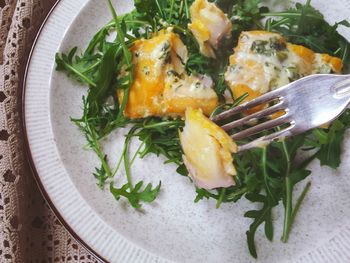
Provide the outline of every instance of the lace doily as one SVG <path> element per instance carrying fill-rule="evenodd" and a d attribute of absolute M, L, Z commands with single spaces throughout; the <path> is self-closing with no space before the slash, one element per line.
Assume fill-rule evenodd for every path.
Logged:
<path fill-rule="evenodd" d="M 26 61 L 36 33 L 45 16 L 56 0 L 0 0 L 0 129 L 0 262 L 97 262 L 97 260 L 75 241 L 60 223 L 44 201 L 34 180 L 26 160 L 23 142 L 23 132 L 21 126 L 21 104 L 22 84 Z"/>

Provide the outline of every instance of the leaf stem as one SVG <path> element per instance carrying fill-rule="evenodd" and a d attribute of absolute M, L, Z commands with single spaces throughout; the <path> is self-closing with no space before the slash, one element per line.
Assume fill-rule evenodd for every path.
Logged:
<path fill-rule="evenodd" d="M 271 25 L 271 29 L 272 29 L 280 25 L 282 25 L 286 23 L 286 22 L 290 20 L 290 18 L 284 18 L 275 23 Z"/>
<path fill-rule="evenodd" d="M 130 191 L 133 191 L 134 188 L 132 182 L 130 168 L 129 152 L 129 148 L 131 140 L 131 136 L 130 133 L 127 137 L 127 138 L 125 141 L 125 150 L 123 154 L 124 164 L 125 171 L 128 184 Z"/>
<path fill-rule="evenodd" d="M 77 70 L 72 66 L 69 64 L 64 62 L 65 67 L 66 67 L 70 70 L 75 74 L 85 81 L 87 83 L 94 88 L 98 87 L 97 86 L 96 83 L 94 83 L 91 79 L 86 76 L 81 72 Z"/>
<path fill-rule="evenodd" d="M 301 194 L 297 200 L 296 204 L 293 210 L 291 218 L 289 227 L 288 232 L 290 232 L 292 225 L 294 222 L 296 215 L 298 212 L 301 206 L 301 205 L 305 198 L 307 194 L 310 189 L 311 185 L 311 182 L 308 182 L 304 188 Z"/>
<path fill-rule="evenodd" d="M 284 221 L 283 234 L 281 239 L 283 243 L 287 242 L 289 233 L 289 228 L 292 216 L 292 201 L 293 185 L 290 176 L 291 162 L 286 142 L 284 141 L 283 140 L 282 145 L 283 151 L 286 159 L 286 163 L 287 167 L 286 166 L 285 181 L 285 187 L 286 191 L 285 200 L 285 208 Z"/>
<path fill-rule="evenodd" d="M 133 70 L 132 59 L 132 55 L 126 44 L 125 39 L 125 34 L 122 29 L 117 15 L 115 10 L 111 2 L 111 0 L 108 0 L 110 10 L 111 10 L 115 23 L 115 27 L 117 32 L 117 37 L 122 48 L 124 54 L 124 58 L 129 71 L 128 74 L 128 86 L 124 90 L 123 98 L 117 117 L 118 120 L 123 116 L 125 107 L 126 107 L 129 98 L 129 94 L 130 88 L 133 82 Z"/>
<path fill-rule="evenodd" d="M 155 0 L 158 10 L 162 18 L 162 19 L 166 20 L 166 18 L 160 5 L 158 0 Z"/>
<path fill-rule="evenodd" d="M 261 164 L 263 172 L 264 181 L 266 188 L 267 193 L 269 198 L 272 202 L 274 204 L 279 202 L 275 199 L 274 195 L 271 190 L 268 180 L 268 175 L 266 163 L 267 161 L 267 149 L 265 146 L 262 150 L 262 155 Z"/>
<path fill-rule="evenodd" d="M 185 4 L 185 10 L 186 18 L 189 19 L 190 17 L 188 5 L 188 1 L 186 0 L 184 0 Z"/>
<path fill-rule="evenodd" d="M 184 1 L 182 0 L 180 4 L 180 6 L 178 12 L 179 13 L 179 17 L 182 17 L 183 13 L 184 3 Z"/>
<path fill-rule="evenodd" d="M 272 26 L 272 21 L 270 17 L 266 22 L 265 30 L 271 32 Z"/>
<path fill-rule="evenodd" d="M 293 189 L 291 181 L 289 177 L 286 177 L 285 181 L 286 193 L 285 210 L 284 221 L 283 234 L 281 240 L 282 238 L 282 242 L 286 243 L 288 239 L 289 233 L 289 227 L 291 223 L 292 213 L 292 193 Z"/>
<path fill-rule="evenodd" d="M 102 165 L 104 169 L 107 174 L 108 177 L 110 177 L 112 173 L 111 172 L 110 168 L 106 160 L 105 156 L 102 151 L 100 144 L 97 142 L 96 148 L 95 146 L 93 149 L 98 156 L 101 161 Z"/>
<path fill-rule="evenodd" d="M 140 145 L 136 151 L 133 157 L 130 162 L 130 166 L 133 164 L 137 156 L 140 152 L 142 152 L 141 150 L 144 145 L 145 145 L 145 141 L 148 140 L 149 136 L 150 137 L 150 133 Z"/>
<path fill-rule="evenodd" d="M 148 125 L 146 124 L 142 127 L 145 129 L 150 129 L 159 128 L 161 127 L 174 125 L 181 124 L 181 122 L 174 120 L 176 121 L 166 121 L 158 123 Z"/>
<path fill-rule="evenodd" d="M 95 63 L 88 68 L 81 72 L 81 73 L 85 73 L 90 71 L 96 67 L 100 65 L 101 61 L 102 60 L 97 60 Z"/>
<path fill-rule="evenodd" d="M 289 17 L 287 18 L 296 17 L 300 17 L 304 15 L 300 13 L 284 12 L 272 12 L 270 13 L 262 13 L 261 16 L 265 16 L 265 17 L 269 16 L 280 17 Z M 318 16 L 309 14 L 305 14 L 304 18 L 305 17 L 312 18 L 320 20 L 324 21 L 323 20 L 323 18 Z"/>
<path fill-rule="evenodd" d="M 106 161 L 106 157 L 101 148 L 101 146 L 97 138 L 96 130 L 92 127 L 86 114 L 86 112 L 84 112 L 83 123 L 84 121 L 85 126 L 85 130 L 84 132 L 90 147 L 97 155 L 100 160 L 104 170 L 106 173 L 108 177 L 110 177 L 112 173 L 110 167 Z M 83 131 L 84 127 L 83 126 L 79 125 L 79 126 Z"/>
<path fill-rule="evenodd" d="M 342 59 L 343 63 L 346 63 L 346 58 L 347 60 L 349 53 L 348 55 L 349 51 L 349 45 L 346 41 L 345 45 L 345 49 L 344 47 Z"/>
<path fill-rule="evenodd" d="M 124 158 L 124 154 L 126 149 L 126 144 L 124 144 L 124 145 L 121 156 L 119 159 L 115 169 L 114 170 L 112 174 L 112 177 L 114 177 L 116 173 L 117 173 L 120 168 L 120 166 Z"/>
<path fill-rule="evenodd" d="M 111 10 L 115 23 L 115 27 L 117 32 L 117 37 L 123 50 L 126 62 L 126 63 L 129 67 L 132 63 L 131 58 L 132 60 L 132 58 L 131 54 L 126 45 L 125 40 L 125 35 L 122 29 L 121 28 L 120 22 L 117 15 L 115 10 L 111 2 L 111 0 L 108 0 L 110 10 Z"/>
<path fill-rule="evenodd" d="M 171 5 L 169 15 L 169 19 L 168 17 L 169 21 L 172 19 L 174 8 L 175 0 L 171 0 Z"/>
<path fill-rule="evenodd" d="M 246 187 L 242 188 L 238 191 L 236 192 L 234 192 L 232 193 L 227 196 L 227 200 L 233 199 L 237 196 L 238 196 L 242 195 L 248 191 L 248 188 Z"/>
<path fill-rule="evenodd" d="M 219 209 L 222 203 L 226 192 L 226 188 L 222 188 L 221 190 L 220 188 L 220 194 L 216 204 L 216 208 Z"/>

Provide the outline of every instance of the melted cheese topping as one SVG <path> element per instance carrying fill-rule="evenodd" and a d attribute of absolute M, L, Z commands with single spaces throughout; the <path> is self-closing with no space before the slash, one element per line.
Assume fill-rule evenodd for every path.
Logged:
<path fill-rule="evenodd" d="M 132 118 L 143 118 L 149 116 L 183 116 L 187 107 L 200 108 L 207 114 L 211 113 L 218 103 L 218 99 L 216 94 L 213 89 L 213 83 L 210 78 L 202 76 L 188 75 L 185 70 L 184 65 L 188 59 L 187 49 L 177 34 L 172 32 L 163 30 L 151 39 L 144 39 L 136 41 L 131 49 L 133 55 L 134 75 L 134 82 L 130 90 L 128 102 L 124 112 L 127 117 Z M 123 97 L 123 91 L 119 90 L 118 95 L 120 102 Z"/>
<path fill-rule="evenodd" d="M 191 30 L 194 35 L 200 46 L 201 53 L 206 56 L 215 58 L 215 54 L 214 49 L 217 49 L 219 41 L 224 37 L 229 37 L 232 29 L 232 24 L 223 11 L 218 8 L 214 3 L 210 3 L 206 0 L 197 0 L 190 6 L 190 11 L 192 23 L 188 25 L 189 29 Z"/>
<path fill-rule="evenodd" d="M 300 45 L 294 45 L 286 42 L 284 38 L 279 34 L 263 31 L 250 31 L 241 33 L 239 41 L 234 53 L 230 58 L 230 65 L 225 74 L 225 78 L 232 91 L 235 98 L 239 97 L 246 93 L 250 96 L 245 101 L 253 99 L 271 90 L 276 89 L 302 77 L 315 73 L 323 73 L 340 72 L 342 67 L 341 59 L 322 54 L 316 54 L 311 50 Z M 260 109 L 258 108 L 252 110 L 255 111 Z"/>
<path fill-rule="evenodd" d="M 313 73 L 316 74 L 328 74 L 333 73 L 340 74 L 342 70 L 343 66 L 342 60 L 340 58 L 329 56 L 331 55 L 325 54 L 316 54 L 315 57 Z"/>
<path fill-rule="evenodd" d="M 212 88 L 213 86 L 213 82 L 210 77 L 202 76 L 187 76 L 175 74 L 169 66 L 165 80 L 164 99 L 167 106 L 167 112 L 173 114 L 182 114 L 187 107 L 190 106 L 196 108 L 200 108 L 195 105 L 200 105 L 200 107 L 206 115 L 209 115 L 217 105 L 218 101 L 215 93 Z"/>
<path fill-rule="evenodd" d="M 184 156 L 183 158 L 186 166 L 189 171 L 191 177 L 196 185 L 201 188 L 210 189 L 221 187 L 228 187 L 235 184 L 233 177 L 237 174 L 234 166 L 233 165 L 232 153 L 237 152 L 237 146 L 228 134 L 218 126 L 202 114 L 201 110 L 196 110 L 189 108 L 186 112 L 186 118 L 184 130 L 180 135 L 181 144 L 184 152 Z"/>

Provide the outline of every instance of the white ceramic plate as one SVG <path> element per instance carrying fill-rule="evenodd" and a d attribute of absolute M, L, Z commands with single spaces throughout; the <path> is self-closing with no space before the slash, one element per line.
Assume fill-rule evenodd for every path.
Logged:
<path fill-rule="evenodd" d="M 138 212 L 128 206 L 124 201 L 116 202 L 108 190 L 100 191 L 91 173 L 98 162 L 93 153 L 83 149 L 85 141 L 82 135 L 69 120 L 69 116 L 78 117 L 81 113 L 81 96 L 86 93 L 86 88 L 67 79 L 65 75 L 54 70 L 54 56 L 57 51 L 65 51 L 74 46 L 84 47 L 95 32 L 111 18 L 106 1 L 96 0 L 61 0 L 47 20 L 34 47 L 27 73 L 24 102 L 25 122 L 30 153 L 42 189 L 62 220 L 81 241 L 95 253 L 106 260 L 113 262 L 161 262 L 165 261 L 186 262 L 254 262 L 247 249 L 245 232 L 252 220 L 243 218 L 243 213 L 255 206 L 243 199 L 236 204 L 225 204 L 218 211 L 212 201 L 204 201 L 194 205 L 194 188 L 188 179 L 177 175 L 173 165 L 163 165 L 163 158 L 149 157 L 135 163 L 132 170 L 134 178 L 142 178 L 155 183 L 162 179 L 162 192 L 154 204 L 143 206 L 144 212 Z M 273 243 L 267 242 L 261 230 L 257 233 L 258 262 L 350 262 L 350 195 L 349 186 L 350 150 L 345 146 L 342 165 L 337 171 L 319 167 L 319 162 L 313 163 L 312 189 L 307 197 L 297 218 L 288 244 L 282 244 L 279 239 L 283 220 L 282 208 L 276 209 L 274 214 L 275 224 L 275 239 Z M 345 18 L 349 19 L 350 1 L 342 0 L 332 1 L 314 0 L 312 4 L 322 11 L 331 23 Z M 105 148 L 112 162 L 116 161 L 120 154 L 122 146 L 123 132 L 113 134 L 105 143 Z M 132 9 L 132 2 L 120 0 L 114 2 L 119 14 Z M 342 33 L 349 37 L 350 31 L 343 28 Z M 346 139 L 346 146 L 350 145 L 350 141 Z"/>

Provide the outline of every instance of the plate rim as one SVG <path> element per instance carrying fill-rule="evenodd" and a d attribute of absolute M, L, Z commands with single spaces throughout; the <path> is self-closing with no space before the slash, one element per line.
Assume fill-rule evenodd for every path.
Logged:
<path fill-rule="evenodd" d="M 22 92 L 21 96 L 22 100 L 20 106 L 21 107 L 20 111 L 22 119 L 21 122 L 23 130 L 24 138 L 24 150 L 31 170 L 34 176 L 36 183 L 39 187 L 40 192 L 41 192 L 49 206 L 62 224 L 68 231 L 77 241 L 79 243 L 96 257 L 99 261 L 109 262 L 98 253 L 81 238 L 71 226 L 67 222 L 59 211 L 54 204 L 45 188 L 37 170 L 32 154 L 27 131 L 25 108 L 26 90 L 29 70 L 33 55 L 39 39 L 43 30 L 45 27 L 49 19 L 57 7 L 59 3 L 63 2 L 65 1 L 57 0 L 45 18 L 38 31 L 31 47 L 29 55 L 27 59 L 26 64 L 22 85 L 21 84 Z M 137 245 L 133 243 L 133 246 L 142 250 L 145 250 L 144 248 Z M 154 254 L 146 250 L 148 254 Z M 159 258 L 161 260 L 165 258 Z"/>
<path fill-rule="evenodd" d="M 93 254 L 98 260 L 104 262 L 109 262 L 98 253 L 82 239 L 63 217 L 54 204 L 44 186 L 41 180 L 35 164 L 33 158 L 30 148 L 29 140 L 27 130 L 25 109 L 26 103 L 25 104 L 27 82 L 29 73 L 29 68 L 33 57 L 34 51 L 36 47 L 41 34 L 49 19 L 61 1 L 62 0 L 57 0 L 51 8 L 41 24 L 32 44 L 26 63 L 21 88 L 22 90 L 20 107 L 20 111 L 22 119 L 21 124 L 23 133 L 24 145 L 24 150 L 30 170 L 41 193 L 49 207 L 60 222 L 73 238 L 89 252 Z"/>

